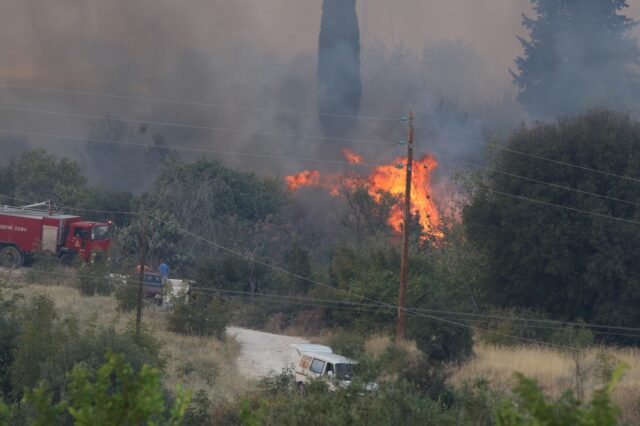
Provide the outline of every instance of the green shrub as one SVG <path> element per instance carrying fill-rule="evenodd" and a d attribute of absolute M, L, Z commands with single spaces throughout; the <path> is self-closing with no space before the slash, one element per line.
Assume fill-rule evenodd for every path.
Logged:
<path fill-rule="evenodd" d="M 574 326 L 564 326 L 553 331 L 550 337 L 551 343 L 561 346 L 569 347 L 581 350 L 588 348 L 594 344 L 594 333 L 589 329 L 584 327 Z"/>
<path fill-rule="evenodd" d="M 261 390 L 266 393 L 275 395 L 275 394 L 292 390 L 296 382 L 295 373 L 295 369 L 292 367 L 286 367 L 278 374 L 273 374 L 263 377 L 260 381 L 258 385 Z"/>
<path fill-rule="evenodd" d="M 51 394 L 43 384 L 34 390 L 26 393 L 25 400 L 34 410 L 34 417 L 31 424 L 58 424 L 61 416 L 67 413 L 72 417 L 76 425 L 93 425 L 97 426 L 118 425 L 162 424 L 167 425 L 180 425 L 189 404 L 190 395 L 179 389 L 175 404 L 169 408 L 165 406 L 163 389 L 159 370 L 146 364 L 137 373 L 125 360 L 124 355 L 117 355 L 110 352 L 106 358 L 106 363 L 94 372 L 78 364 L 69 375 L 68 399 L 55 403 Z"/>
<path fill-rule="evenodd" d="M 108 277 L 108 270 L 106 264 L 103 262 L 96 262 L 91 264 L 85 264 L 80 267 L 78 271 L 78 288 L 81 294 L 85 296 L 104 295 L 109 295 L 113 292 L 113 287 Z"/>
<path fill-rule="evenodd" d="M 212 404 L 205 391 L 200 389 L 193 397 L 185 413 L 182 426 L 201 426 L 213 424 L 211 412 L 212 410 Z"/>
<path fill-rule="evenodd" d="M 329 345 L 333 350 L 334 352 L 347 357 L 355 358 L 363 354 L 366 338 L 362 334 L 349 332 L 343 329 L 341 329 L 331 335 L 329 341 Z"/>
<path fill-rule="evenodd" d="M 131 330 L 119 332 L 112 327 L 82 326 L 75 320 L 59 318 L 55 311 L 52 301 L 44 296 L 32 298 L 29 304 L 20 310 L 20 315 L 23 320 L 19 334 L 12 344 L 13 361 L 9 369 L 11 392 L 15 402 L 19 400 L 24 389 L 34 388 L 38 383 L 43 383 L 57 395 L 61 394 L 68 385 L 67 375 L 77 363 L 81 363 L 87 369 L 96 371 L 103 362 L 105 350 L 110 350 L 122 354 L 134 369 L 139 370 L 146 364 L 162 368 L 163 361 L 160 355 L 160 343 L 144 330 L 139 336 Z"/>
<path fill-rule="evenodd" d="M 523 309 L 519 310 L 509 309 L 505 310 L 501 309 L 494 309 L 489 313 L 497 318 L 482 320 L 475 324 L 482 330 L 477 334 L 480 341 L 490 345 L 509 346 L 519 346 L 527 339 L 548 342 L 552 340 L 553 328 L 545 326 L 537 321 L 546 319 L 544 315 L 530 310 Z"/>
<path fill-rule="evenodd" d="M 229 323 L 229 314 L 223 302 L 218 298 L 206 298 L 194 300 L 190 300 L 187 295 L 184 295 L 176 299 L 167 318 L 169 330 L 181 334 L 203 336 L 213 336 L 221 340 L 225 336 L 226 330 Z"/>
<path fill-rule="evenodd" d="M 137 309 L 138 287 L 136 284 L 139 282 L 135 277 L 131 276 L 121 281 L 116 281 L 114 287 L 114 296 L 117 302 L 118 310 L 122 312 L 131 312 Z"/>
<path fill-rule="evenodd" d="M 447 381 L 449 377 L 446 368 L 440 364 L 429 361 L 426 357 L 423 357 L 415 363 L 406 363 L 407 367 L 403 369 L 399 369 L 401 378 L 414 385 L 418 391 L 426 397 L 440 402 L 444 405 L 448 407 L 454 403 L 455 397 L 454 390 L 448 386 Z M 395 359 L 399 359 L 394 357 L 390 359 L 391 363 Z"/>
<path fill-rule="evenodd" d="M 455 425 L 455 415 L 446 411 L 436 402 L 423 397 L 409 384 L 402 382 L 382 384 L 377 392 L 366 392 L 362 388 L 354 386 L 330 392 L 323 382 L 315 382 L 307 386 L 304 395 L 295 390 L 269 398 L 265 397 L 247 402 L 240 412 L 240 416 L 246 424 L 267 425 L 306 425 L 311 426 L 320 425 L 324 426 L 356 424 L 379 425 L 418 424 L 423 425 Z"/>
<path fill-rule="evenodd" d="M 0 396 L 9 396 L 11 392 L 11 383 L 9 373 L 9 369 L 13 362 L 16 342 L 20 329 L 18 321 L 15 314 L 15 307 L 12 303 L 4 301 L 0 296 Z"/>
<path fill-rule="evenodd" d="M 0 399 L 0 426 L 9 426 L 10 422 L 10 415 L 9 410 L 7 406 L 1 398 Z"/>
<path fill-rule="evenodd" d="M 411 317 L 407 327 L 407 337 L 412 340 L 415 340 L 418 347 L 432 362 L 461 362 L 470 357 L 473 351 L 473 347 L 472 334 L 470 329 L 453 324 L 449 324 L 432 319 L 420 317 Z"/>
<path fill-rule="evenodd" d="M 621 410 L 611 402 L 611 395 L 615 386 L 623 374 L 625 367 L 620 367 L 614 374 L 612 380 L 602 389 L 595 392 L 590 404 L 584 405 L 570 390 L 554 401 L 550 401 L 538 385 L 532 380 L 527 378 L 520 374 L 516 375 L 519 382 L 513 391 L 516 399 L 504 402 L 496 412 L 496 425 L 501 426 L 530 425 L 585 426 L 597 425 L 602 426 L 613 426 L 619 424 L 618 420 Z"/>

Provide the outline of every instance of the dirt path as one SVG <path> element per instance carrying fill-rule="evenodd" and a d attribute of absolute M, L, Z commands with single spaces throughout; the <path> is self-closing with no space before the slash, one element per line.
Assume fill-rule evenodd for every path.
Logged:
<path fill-rule="evenodd" d="M 282 368 L 295 362 L 295 350 L 289 346 L 295 343 L 308 343 L 308 341 L 302 338 L 279 335 L 236 327 L 229 327 L 228 333 L 236 339 L 240 343 L 242 347 L 240 356 L 237 361 L 240 373 L 244 376 L 250 379 L 258 379 L 272 372 L 280 373 Z"/>

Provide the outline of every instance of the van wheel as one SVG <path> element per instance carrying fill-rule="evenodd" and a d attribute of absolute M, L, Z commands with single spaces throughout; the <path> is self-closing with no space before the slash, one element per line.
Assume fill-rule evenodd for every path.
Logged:
<path fill-rule="evenodd" d="M 299 392 L 304 394 L 305 392 L 305 386 L 303 382 L 298 382 L 298 390 L 301 391 Z"/>
<path fill-rule="evenodd" d="M 24 257 L 20 251 L 14 246 L 4 246 L 0 251 L 0 266 L 8 268 L 18 268 L 22 266 L 24 262 Z"/>

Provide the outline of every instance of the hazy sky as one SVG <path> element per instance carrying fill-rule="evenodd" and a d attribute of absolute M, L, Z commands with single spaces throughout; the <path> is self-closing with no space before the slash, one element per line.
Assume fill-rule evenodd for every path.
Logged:
<path fill-rule="evenodd" d="M 78 40 L 91 39 L 119 43 L 140 51 L 140 55 L 159 54 L 168 47 L 191 47 L 201 52 L 227 48 L 235 42 L 250 44 L 261 50 L 289 54 L 316 49 L 322 0 L 76 0 L 0 0 L 0 53 L 3 57 L 4 77 L 26 76 L 39 71 L 32 69 L 38 55 L 48 54 L 41 50 L 53 50 L 46 44 L 53 40 L 64 40 L 53 49 L 71 49 Z M 391 40 L 389 26 L 392 21 L 396 43 L 420 52 L 427 43 L 442 39 L 467 40 L 487 62 L 492 73 L 501 79 L 510 80 L 508 69 L 521 49 L 516 35 L 527 35 L 521 25 L 521 13 L 530 11 L 528 0 L 358 0 L 359 12 L 367 4 L 367 44 L 375 38 L 387 42 Z M 629 14 L 640 19 L 639 0 L 632 0 Z M 386 8 L 385 4 L 391 4 L 391 14 Z"/>

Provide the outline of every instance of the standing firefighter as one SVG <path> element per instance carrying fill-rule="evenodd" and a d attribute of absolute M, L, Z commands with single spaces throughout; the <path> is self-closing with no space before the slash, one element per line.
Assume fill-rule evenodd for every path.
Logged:
<path fill-rule="evenodd" d="M 163 288 L 166 288 L 168 281 L 170 269 L 167 263 L 163 260 L 161 260 L 160 263 L 159 268 L 159 272 L 161 277 Z"/>

